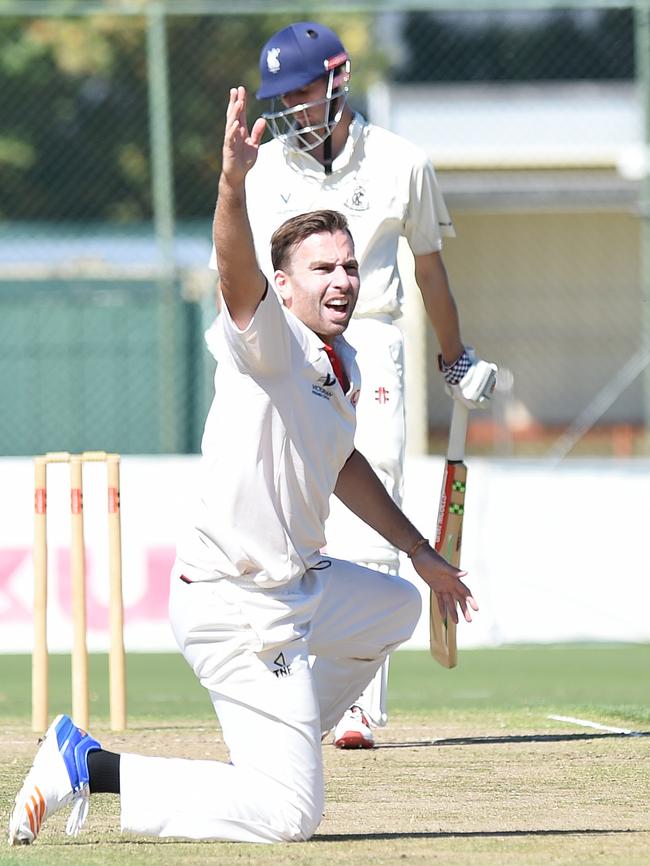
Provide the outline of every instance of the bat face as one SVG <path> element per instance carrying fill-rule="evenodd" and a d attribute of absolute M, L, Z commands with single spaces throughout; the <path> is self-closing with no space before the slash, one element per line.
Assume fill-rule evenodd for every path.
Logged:
<path fill-rule="evenodd" d="M 449 562 L 457 567 L 459 567 L 466 486 L 467 468 L 464 463 L 447 461 L 439 508 L 435 545 L 435 549 Z"/>
<path fill-rule="evenodd" d="M 457 567 L 460 563 L 460 557 L 466 486 L 467 466 L 461 461 L 452 461 L 448 460 L 446 464 L 440 500 L 436 533 L 435 548 L 448 562 Z M 452 620 L 441 616 L 435 595 L 432 592 L 430 606 L 430 644 L 431 654 L 443 667 L 452 668 L 457 664 L 456 625 Z"/>

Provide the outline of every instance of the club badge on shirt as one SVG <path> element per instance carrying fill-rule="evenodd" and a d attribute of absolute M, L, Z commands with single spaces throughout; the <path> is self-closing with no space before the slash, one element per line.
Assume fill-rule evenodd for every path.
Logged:
<path fill-rule="evenodd" d="M 369 204 L 367 191 L 363 185 L 357 183 L 349 197 L 344 203 L 347 208 L 358 211 L 364 211 L 369 209 L 370 204 Z"/>

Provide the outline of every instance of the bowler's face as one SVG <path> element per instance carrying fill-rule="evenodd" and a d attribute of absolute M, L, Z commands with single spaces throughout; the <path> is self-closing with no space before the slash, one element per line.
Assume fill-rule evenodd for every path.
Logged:
<path fill-rule="evenodd" d="M 348 233 L 339 229 L 332 233 L 323 233 L 311 235 L 300 243 L 293 252 L 290 265 L 286 271 L 275 271 L 275 283 L 286 306 L 327 344 L 346 329 L 356 305 L 360 285 L 358 263 L 355 257 L 353 243 Z"/>

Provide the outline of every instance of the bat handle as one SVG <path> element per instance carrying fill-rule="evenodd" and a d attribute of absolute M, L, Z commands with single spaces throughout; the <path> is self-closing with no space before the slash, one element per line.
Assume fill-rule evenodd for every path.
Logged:
<path fill-rule="evenodd" d="M 447 460 L 455 462 L 463 462 L 465 455 L 466 440 L 469 412 L 469 408 L 459 401 L 454 399 L 447 453 Z"/>

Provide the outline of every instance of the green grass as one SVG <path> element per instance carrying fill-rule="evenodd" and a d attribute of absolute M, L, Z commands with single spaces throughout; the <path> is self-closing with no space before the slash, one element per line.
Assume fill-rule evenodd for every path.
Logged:
<path fill-rule="evenodd" d="M 639 726 L 650 726 L 650 703 L 648 689 L 650 666 L 650 645 L 568 645 L 511 647 L 462 651 L 458 668 L 448 671 L 436 665 L 426 651 L 403 651 L 393 654 L 390 672 L 389 713 L 428 716 L 431 712 L 523 714 L 534 709 L 536 715 L 551 712 L 568 715 L 592 714 L 600 719 L 617 718 Z M 163 718 L 211 721 L 214 715 L 209 700 L 180 654 L 129 654 L 127 658 L 128 715 L 146 720 Z M 0 684 L 0 718 L 22 719 L 30 716 L 30 657 L 22 655 L 2 656 Z M 68 655 L 52 655 L 50 661 L 50 711 L 70 710 L 70 671 Z M 90 656 L 91 717 L 107 718 L 107 664 L 105 655 Z"/>
<path fill-rule="evenodd" d="M 118 797 L 94 796 L 88 824 L 76 840 L 63 833 L 66 815 L 53 815 L 33 848 L 14 850 L 0 844 L 0 866 L 149 866 L 207 866 L 236 863 L 240 866 L 333 866 L 372 862 L 374 866 L 543 866 L 646 866 L 650 861 L 649 777 L 650 737 L 621 737 L 547 719 L 549 713 L 579 717 L 645 731 L 650 729 L 648 682 L 650 647 L 645 645 L 571 645 L 503 648 L 462 652 L 458 669 L 444 671 L 425 652 L 399 651 L 391 659 L 389 726 L 376 732 L 380 749 L 343 753 L 326 741 L 323 748 L 327 783 L 327 807 L 322 826 L 309 844 L 268 846 L 239 843 L 213 843 L 120 836 Z M 128 654 L 129 730 L 117 733 L 108 731 L 106 656 L 91 655 L 91 728 L 107 749 L 139 753 L 225 760 L 229 759 L 206 694 L 180 655 Z M 30 661 L 28 656 L 1 656 L 0 679 L 0 826 L 6 826 L 13 799 L 36 749 L 36 735 L 30 731 Z M 70 710 L 69 657 L 51 656 L 50 713 Z"/>
<path fill-rule="evenodd" d="M 390 702 L 392 711 L 426 715 L 435 710 L 486 712 L 505 712 L 532 710 L 554 712 L 560 714 L 594 713 L 628 719 L 632 722 L 650 725 L 650 645 L 596 645 L 525 646 L 466 651 L 460 655 L 458 668 L 448 671 L 433 663 L 426 652 L 397 652 L 391 661 Z"/>

